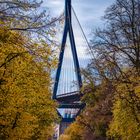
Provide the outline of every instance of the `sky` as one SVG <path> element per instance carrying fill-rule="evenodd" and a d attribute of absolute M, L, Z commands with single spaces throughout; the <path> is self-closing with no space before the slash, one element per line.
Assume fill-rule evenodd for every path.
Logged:
<path fill-rule="evenodd" d="M 83 29 L 88 39 L 90 35 L 92 31 L 93 30 L 94 30 L 98 27 L 103 27 L 103 22 L 102 18 L 107 7 L 114 3 L 115 0 L 72 0 L 72 5 L 82 26 Z M 64 8 L 65 0 L 44 0 L 43 6 L 44 10 L 45 8 L 50 11 L 50 14 L 55 17 L 56 16 L 58 16 L 63 12 Z"/>

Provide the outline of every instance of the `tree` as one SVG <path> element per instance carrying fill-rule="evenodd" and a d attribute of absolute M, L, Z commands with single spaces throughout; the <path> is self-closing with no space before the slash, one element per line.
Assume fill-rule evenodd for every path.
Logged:
<path fill-rule="evenodd" d="M 105 19 L 107 24 L 105 29 L 98 29 L 95 35 L 97 39 L 93 41 L 93 46 L 97 48 L 98 53 L 102 59 L 109 58 L 113 60 L 114 61 L 116 61 L 119 66 L 122 67 L 122 65 L 126 64 L 125 68 L 126 67 L 134 67 L 138 70 L 140 66 L 140 38 L 139 40 L 140 32 L 140 22 L 139 13 L 140 5 L 138 1 L 136 0 L 126 0 L 122 1 L 120 0 L 116 0 L 116 3 L 109 7 L 106 11 L 104 18 Z"/>
<path fill-rule="evenodd" d="M 47 139 L 52 135 L 53 131 L 53 124 L 57 119 L 55 110 L 56 106 L 55 102 L 51 100 L 51 84 L 50 71 L 53 66 L 53 62 L 51 57 L 50 59 L 51 53 L 50 49 L 43 41 L 38 44 L 34 43 L 27 43 L 28 39 L 23 36 L 15 31 L 11 31 L 3 25 L 0 29 L 0 108 L 1 106 L 0 115 L 0 139 L 18 140 L 19 139 L 39 139 L 43 140 Z M 25 48 L 24 43 L 26 42 L 30 48 L 34 49 L 33 51 L 29 51 L 29 50 Z M 40 55 L 36 55 L 37 52 Z"/>
<path fill-rule="evenodd" d="M 51 100 L 51 85 L 52 83 L 50 75 L 51 75 L 51 71 L 54 67 L 56 63 L 54 54 L 52 53 L 55 48 L 51 48 L 55 42 L 50 39 L 55 35 L 55 30 L 56 22 L 60 17 L 56 18 L 52 18 L 44 11 L 40 7 L 42 1 L 38 2 L 30 0 L 23 1 L 17 0 L 6 0 L 2 0 L 0 3 L 0 68 L 0 108 L 1 106 L 0 115 L 0 139 L 8 139 L 12 140 L 21 139 L 49 139 L 53 132 L 53 125 L 57 118 L 56 112 L 55 110 L 56 106 L 55 102 Z"/>
<path fill-rule="evenodd" d="M 62 16 L 61 16 L 57 18 L 51 18 L 47 12 L 45 11 L 47 10 L 42 10 L 41 5 L 43 2 L 44 1 L 25 0 L 27 1 L 15 0 L 17 1 L 13 0 L 9 1 L 10 0 L 1 0 L 0 3 L 0 20 L 6 23 L 6 26 L 9 25 L 9 29 L 11 30 L 22 31 L 22 33 L 26 32 L 26 35 L 32 35 L 33 38 L 36 39 L 41 35 L 42 38 L 46 38 L 46 41 L 52 42 L 50 39 L 49 35 L 51 36 L 55 34 L 55 30 L 54 28 L 56 24 L 56 22 L 62 19 Z"/>
<path fill-rule="evenodd" d="M 113 119 L 111 123 L 109 134 L 110 136 L 119 138 L 124 139 L 139 139 L 139 129 L 136 128 L 139 127 L 139 112 L 140 108 L 139 105 L 140 99 L 138 94 L 135 89 L 135 85 L 139 90 L 138 82 L 140 71 L 140 22 L 139 17 L 140 5 L 139 1 L 135 0 L 126 0 L 122 1 L 120 0 L 116 0 L 116 2 L 106 10 L 106 13 L 104 17 L 107 23 L 105 29 L 98 29 L 95 34 L 96 38 L 93 42 L 93 49 L 96 53 L 96 58 L 91 65 L 92 71 L 96 69 L 100 82 L 103 78 L 112 82 L 115 88 L 115 94 L 114 106 L 112 111 L 113 113 Z M 130 116 L 127 115 L 130 114 Z"/>
<path fill-rule="evenodd" d="M 84 130 L 81 125 L 77 122 L 74 122 L 74 123 L 70 125 L 71 126 L 67 128 L 65 132 L 65 133 L 60 136 L 60 140 L 83 140 L 82 136 L 84 131 L 82 130 Z"/>
<path fill-rule="evenodd" d="M 126 139 L 130 140 L 133 139 L 137 140 L 140 139 L 140 100 L 140 77 L 135 75 L 128 75 L 129 77 L 130 83 L 128 84 L 121 83 L 117 85 L 116 89 L 115 100 L 113 108 L 113 119 L 110 124 L 110 128 L 108 132 L 108 136 L 112 138 L 120 138 L 124 140 Z"/>

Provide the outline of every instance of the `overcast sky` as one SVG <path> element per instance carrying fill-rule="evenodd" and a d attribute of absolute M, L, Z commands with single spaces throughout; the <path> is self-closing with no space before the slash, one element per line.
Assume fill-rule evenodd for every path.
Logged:
<path fill-rule="evenodd" d="M 72 0 L 72 4 L 79 20 L 83 28 L 83 29 L 87 36 L 88 37 L 92 30 L 93 30 L 97 27 L 101 27 L 103 26 L 103 22 L 102 19 L 101 19 L 104 14 L 105 9 L 109 6 L 114 3 L 115 0 Z M 64 8 L 65 0 L 44 0 L 43 7 L 49 10 L 52 16 L 58 16 L 63 12 Z"/>

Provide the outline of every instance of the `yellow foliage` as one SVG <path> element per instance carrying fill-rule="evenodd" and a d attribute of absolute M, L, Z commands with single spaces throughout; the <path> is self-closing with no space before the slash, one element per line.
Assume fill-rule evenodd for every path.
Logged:
<path fill-rule="evenodd" d="M 25 38 L 13 31 L 9 31 L 4 27 L 0 29 L 0 109 L 0 139 L 14 140 L 35 138 L 41 140 L 45 140 L 51 136 L 53 132 L 53 123 L 56 119 L 56 113 L 55 109 L 57 104 L 51 100 L 51 85 L 50 70 L 48 70 L 52 67 L 53 60 L 50 60 L 49 57 L 51 52 L 50 48 L 41 42 L 37 45 L 32 44 L 28 47 L 30 47 L 30 51 L 23 45 L 27 43 Z M 40 51 L 38 51 L 38 46 L 42 46 L 41 47 Z M 38 53 L 34 55 L 31 53 L 36 53 L 37 50 Z"/>
<path fill-rule="evenodd" d="M 71 124 L 65 131 L 65 133 L 60 136 L 60 140 L 83 140 L 83 137 L 82 137 L 84 130 L 83 126 L 82 126 L 77 122 L 75 122 Z"/>
<path fill-rule="evenodd" d="M 139 110 L 140 98 L 140 77 L 134 74 L 127 78 L 129 78 L 129 83 L 120 83 L 117 88 L 117 93 L 115 97 L 116 98 L 114 103 L 113 112 L 113 119 L 110 125 L 110 128 L 108 132 L 108 136 L 111 137 L 116 138 L 120 138 L 123 140 L 139 140 L 140 138 L 140 114 Z"/>

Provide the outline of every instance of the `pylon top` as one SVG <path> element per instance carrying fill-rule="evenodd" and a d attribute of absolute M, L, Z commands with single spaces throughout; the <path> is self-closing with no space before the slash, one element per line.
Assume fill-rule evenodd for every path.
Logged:
<path fill-rule="evenodd" d="M 65 19 L 66 17 L 65 21 L 67 22 L 70 22 L 71 24 L 71 0 L 65 0 Z M 70 17 L 70 21 L 69 19 Z"/>

